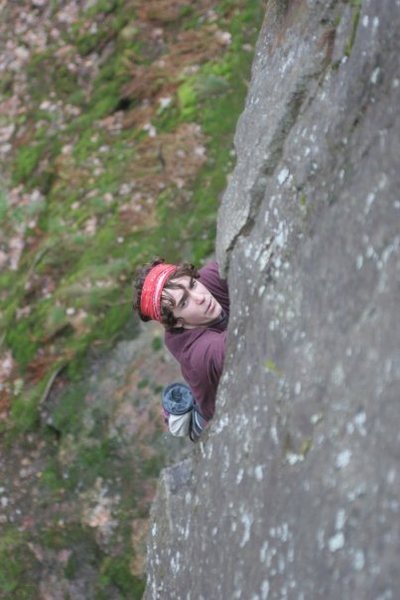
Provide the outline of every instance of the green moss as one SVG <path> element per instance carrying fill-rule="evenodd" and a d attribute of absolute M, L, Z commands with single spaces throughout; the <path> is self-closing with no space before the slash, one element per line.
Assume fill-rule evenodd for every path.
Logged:
<path fill-rule="evenodd" d="M 360 17 L 362 4 L 362 0 L 349 0 L 352 7 L 353 12 L 352 23 L 352 28 L 351 32 L 350 37 L 345 47 L 344 52 L 345 56 L 350 56 L 354 43 L 356 35 Z"/>
<path fill-rule="evenodd" d="M 264 365 L 266 370 L 274 373 L 278 371 L 278 368 L 276 364 L 273 360 L 269 359 L 265 361 Z"/>
<path fill-rule="evenodd" d="M 181 119 L 190 121 L 196 118 L 197 110 L 197 97 L 195 89 L 195 85 L 196 79 L 192 77 L 193 78 L 188 79 L 181 84 L 177 91 L 177 95 L 179 104 Z"/>
<path fill-rule="evenodd" d="M 311 449 L 313 444 L 313 442 L 312 438 L 305 438 L 302 442 L 300 447 L 299 452 L 301 455 L 305 457 Z"/>
<path fill-rule="evenodd" d="M 92 18 L 97 15 L 101 13 L 106 14 L 111 13 L 119 7 L 123 7 L 124 3 L 119 0 L 98 0 L 87 8 L 84 14 L 86 18 Z"/>
<path fill-rule="evenodd" d="M 55 493 L 60 492 L 64 485 L 64 481 L 61 474 L 60 470 L 59 465 L 56 459 L 51 459 L 48 463 L 43 471 L 42 470 L 41 482 L 50 492 Z"/>
<path fill-rule="evenodd" d="M 81 417 L 84 406 L 84 400 L 85 387 L 83 382 L 72 386 L 67 389 L 66 393 L 62 396 L 62 400 L 53 412 L 52 418 L 53 418 L 54 427 L 64 435 L 69 433 L 74 434 L 81 428 Z"/>
<path fill-rule="evenodd" d="M 0 221 L 1 223 L 7 214 L 8 210 L 8 203 L 6 194 L 4 190 L 0 187 Z"/>
<path fill-rule="evenodd" d="M 37 582 L 33 576 L 34 570 L 38 565 L 37 561 L 27 545 L 27 541 L 21 533 L 15 528 L 10 526 L 2 530 L 0 542 L 0 597 L 5 598 L 14 598 L 20 600 L 34 600 L 38 598 L 37 589 Z"/>
<path fill-rule="evenodd" d="M 141 470 L 142 476 L 146 479 L 153 477 L 158 477 L 161 470 L 165 465 L 165 461 L 163 455 L 155 455 L 148 459 L 141 464 Z"/>
<path fill-rule="evenodd" d="M 31 361 L 40 345 L 38 340 L 32 339 L 32 329 L 38 323 L 35 323 L 35 318 L 30 317 L 14 322 L 13 326 L 8 328 L 5 339 L 7 345 L 11 350 L 15 359 L 23 371 L 30 361 Z"/>
<path fill-rule="evenodd" d="M 107 587 L 110 585 L 114 586 L 119 590 L 123 597 L 132 600 L 139 600 L 143 594 L 145 586 L 145 582 L 131 574 L 129 564 L 129 556 L 124 557 L 109 557 L 105 558 L 102 564 L 96 597 L 96 600 L 105 600 L 109 597 L 107 594 Z"/>
<path fill-rule="evenodd" d="M 163 345 L 163 343 L 161 337 L 157 336 L 153 338 L 152 343 L 152 347 L 153 351 L 158 351 L 162 349 Z"/>
<path fill-rule="evenodd" d="M 42 142 L 35 145 L 26 146 L 22 146 L 16 155 L 12 177 L 14 185 L 27 181 L 32 176 L 44 154 L 46 145 Z"/>
<path fill-rule="evenodd" d="M 100 119 L 110 114 L 116 110 L 118 106 L 120 98 L 119 90 L 117 88 L 116 90 L 108 89 L 104 97 L 96 101 L 95 105 L 91 108 L 91 113 L 94 119 Z M 115 86 L 110 86 L 111 88 Z"/>
<path fill-rule="evenodd" d="M 11 413 L 13 432 L 21 434 L 37 429 L 39 422 L 39 418 L 38 405 L 43 394 L 51 374 L 48 374 L 34 387 L 23 389 L 20 394 L 13 399 L 11 407 Z"/>
<path fill-rule="evenodd" d="M 306 207 L 307 203 L 307 199 L 304 193 L 300 196 L 299 203 L 302 208 Z"/>
<path fill-rule="evenodd" d="M 73 156 L 75 160 L 81 164 L 84 161 L 89 157 L 93 155 L 104 142 L 104 136 L 102 132 L 97 130 L 95 132 L 92 128 L 88 128 L 81 133 L 78 140 L 74 145 L 73 152 Z"/>
<path fill-rule="evenodd" d="M 6 97 L 11 96 L 13 87 L 14 78 L 11 72 L 4 72 L 0 81 L 0 96 Z"/>
<path fill-rule="evenodd" d="M 47 96 L 49 88 L 55 91 L 60 98 L 67 100 L 71 94 L 75 93 L 78 85 L 77 75 L 72 70 L 68 69 L 65 59 L 58 59 L 51 50 L 44 51 L 46 52 L 34 54 L 27 65 L 28 85 L 32 99 L 38 103 Z"/>
<path fill-rule="evenodd" d="M 131 306 L 129 301 L 128 303 L 119 305 L 118 303 L 114 306 L 109 307 L 103 319 L 97 323 L 96 332 L 96 336 L 100 339 L 108 340 L 109 343 L 115 343 L 121 330 L 125 325 L 131 314 Z"/>
<path fill-rule="evenodd" d="M 230 85 L 226 78 L 215 73 L 212 72 L 208 73 L 203 73 L 201 77 L 198 78 L 195 84 L 196 97 L 200 102 L 205 99 L 212 98 L 227 93 L 230 87 Z"/>
<path fill-rule="evenodd" d="M 71 491 L 75 490 L 77 486 L 87 488 L 92 487 L 99 477 L 103 479 L 112 481 L 120 465 L 120 459 L 117 452 L 118 446 L 116 440 L 102 437 L 101 441 L 92 437 L 87 438 L 86 442 L 77 447 L 77 451 L 76 456 L 68 469 L 68 476 L 65 480 L 65 487 Z M 92 445 L 87 445 L 88 439 Z"/>
<path fill-rule="evenodd" d="M 12 181 L 14 185 L 24 183 L 27 190 L 37 188 L 43 193 L 47 194 L 51 187 L 56 175 L 53 162 L 58 155 L 60 150 L 60 143 L 57 136 L 52 136 L 38 141 L 33 140 L 31 144 L 20 147 L 16 155 L 12 175 Z M 46 162 L 47 166 L 39 168 L 42 161 Z"/>

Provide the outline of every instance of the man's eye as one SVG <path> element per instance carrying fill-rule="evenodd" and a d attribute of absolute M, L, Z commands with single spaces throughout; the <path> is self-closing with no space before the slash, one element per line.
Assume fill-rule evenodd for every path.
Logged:
<path fill-rule="evenodd" d="M 190 288 L 192 288 L 196 286 L 197 285 L 197 281 L 194 279 L 192 279 L 190 283 Z"/>

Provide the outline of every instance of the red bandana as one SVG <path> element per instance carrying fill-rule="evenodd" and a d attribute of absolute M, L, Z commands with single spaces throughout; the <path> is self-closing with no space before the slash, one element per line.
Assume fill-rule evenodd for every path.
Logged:
<path fill-rule="evenodd" d="M 175 265 L 161 263 L 152 268 L 146 277 L 142 288 L 140 308 L 143 315 L 155 320 L 160 321 L 161 319 L 161 297 L 164 286 L 169 276 L 178 269 Z"/>

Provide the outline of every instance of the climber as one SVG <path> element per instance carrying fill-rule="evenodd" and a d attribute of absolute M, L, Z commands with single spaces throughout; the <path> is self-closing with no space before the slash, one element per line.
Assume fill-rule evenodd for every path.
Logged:
<path fill-rule="evenodd" d="M 227 326 L 229 315 L 229 296 L 227 282 L 219 277 L 217 262 L 212 262 L 197 270 L 193 265 L 186 263 L 176 265 L 168 264 L 162 259 L 155 259 L 152 263 L 139 268 L 136 275 L 134 308 L 143 321 L 156 320 L 165 327 L 165 343 L 168 349 L 180 364 L 183 377 L 190 387 L 180 384 L 172 384 L 176 387 L 168 386 L 164 391 L 164 415 L 170 431 L 174 435 L 189 435 L 193 440 L 214 416 L 216 393 L 224 362 L 227 336 Z M 178 399 L 181 407 L 189 403 L 192 394 L 195 409 L 183 414 L 181 409 L 174 414 L 165 407 L 172 407 L 171 401 Z"/>

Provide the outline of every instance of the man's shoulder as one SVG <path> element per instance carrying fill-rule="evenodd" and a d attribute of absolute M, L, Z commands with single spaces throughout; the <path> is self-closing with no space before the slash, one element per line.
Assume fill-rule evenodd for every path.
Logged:
<path fill-rule="evenodd" d="M 164 340 L 169 351 L 179 360 L 181 356 L 189 355 L 192 351 L 194 345 L 196 345 L 197 340 L 202 336 L 205 331 L 199 328 L 197 329 L 186 329 L 166 330 Z"/>
<path fill-rule="evenodd" d="M 190 357 L 190 364 L 193 369 L 197 369 L 204 366 L 205 362 L 212 361 L 215 354 L 217 357 L 220 353 L 220 346 L 223 346 L 226 335 L 226 331 L 218 331 L 207 329 L 205 329 L 202 334 L 195 341 L 191 346 Z"/>
<path fill-rule="evenodd" d="M 165 334 L 165 342 L 168 349 L 180 360 L 184 358 L 193 365 L 198 362 L 204 360 L 205 353 L 209 352 L 224 332 L 216 331 L 209 328 L 196 328 L 189 330 L 167 331 Z"/>

